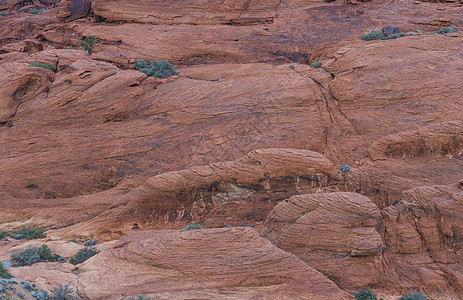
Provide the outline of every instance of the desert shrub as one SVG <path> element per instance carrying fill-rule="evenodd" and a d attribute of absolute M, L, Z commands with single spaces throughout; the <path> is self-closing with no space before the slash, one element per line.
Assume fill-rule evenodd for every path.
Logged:
<path fill-rule="evenodd" d="M 3 12 L 0 12 L 0 16 L 5 17 L 7 15 L 5 11 L 1 11 Z"/>
<path fill-rule="evenodd" d="M 181 231 L 186 231 L 193 230 L 202 229 L 202 226 L 198 223 L 194 223 L 189 225 L 188 225 L 182 228 Z"/>
<path fill-rule="evenodd" d="M 23 288 L 28 291 L 33 291 L 34 289 L 34 287 L 28 282 L 22 282 Z"/>
<path fill-rule="evenodd" d="M 401 33 L 395 33 L 387 36 L 378 30 L 374 29 L 376 30 L 371 30 L 370 32 L 360 38 L 363 40 L 369 41 L 374 40 L 384 40 L 395 39 L 407 36 L 412 36 L 415 34 L 407 33 L 409 34 Z"/>
<path fill-rule="evenodd" d="M 372 30 L 368 33 L 361 37 L 362 40 L 370 41 L 373 40 L 380 40 L 385 38 L 385 35 L 381 32 L 379 30 L 373 29 L 375 30 Z"/>
<path fill-rule="evenodd" d="M 362 289 L 362 290 L 355 292 L 354 295 L 356 300 L 377 300 L 377 298 L 376 294 L 369 289 Z"/>
<path fill-rule="evenodd" d="M 90 36 L 85 38 L 84 40 L 78 41 L 78 45 L 84 47 L 85 50 L 90 54 L 91 54 L 96 45 L 96 36 L 92 35 Z"/>
<path fill-rule="evenodd" d="M 310 66 L 313 68 L 319 68 L 323 65 L 322 64 L 321 62 L 313 62 L 315 63 L 311 63 Z"/>
<path fill-rule="evenodd" d="M 100 252 L 96 248 L 92 247 L 86 247 L 84 248 L 79 250 L 74 256 L 70 258 L 70 263 L 75 264 L 81 263 L 92 257 Z"/>
<path fill-rule="evenodd" d="M 85 246 L 93 246 L 99 241 L 94 239 L 93 240 L 89 241 L 91 240 L 85 242 L 84 245 Z"/>
<path fill-rule="evenodd" d="M 7 233 L 4 231 L 0 231 L 0 239 L 2 239 L 6 237 L 7 237 Z"/>
<path fill-rule="evenodd" d="M 428 298 L 428 297 L 424 295 L 420 290 L 420 292 L 414 291 L 413 293 L 409 292 L 405 295 L 398 299 L 401 300 L 427 300 Z"/>
<path fill-rule="evenodd" d="M 12 276 L 9 272 L 3 265 L 4 264 L 0 262 L 0 278 L 3 278 L 8 279 L 12 278 Z"/>
<path fill-rule="evenodd" d="M 351 170 L 352 167 L 349 165 L 344 165 L 339 168 L 339 169 L 342 173 L 346 173 Z"/>
<path fill-rule="evenodd" d="M 47 261 L 56 261 L 59 255 L 52 255 L 51 251 L 48 246 L 42 245 L 41 247 L 31 246 L 19 252 L 15 252 L 10 255 L 12 260 L 13 266 L 22 266 L 31 265 L 35 263 Z"/>
<path fill-rule="evenodd" d="M 128 300 L 151 300 L 151 298 L 142 296 L 143 295 L 137 295 L 136 298 L 132 297 L 128 298 Z"/>
<path fill-rule="evenodd" d="M 34 9 L 29 13 L 34 14 L 40 14 L 40 13 L 45 11 L 47 9 L 43 8 L 38 10 L 36 9 Z"/>
<path fill-rule="evenodd" d="M 75 299 L 73 295 L 72 297 L 72 293 L 75 291 L 67 285 L 65 286 L 60 285 L 60 286 L 54 289 L 52 298 L 50 299 L 63 300 L 71 300 Z"/>
<path fill-rule="evenodd" d="M 167 61 L 154 61 L 146 62 L 142 59 L 138 59 L 133 65 L 133 68 L 139 71 L 144 73 L 148 76 L 158 78 L 167 78 L 174 75 L 178 75 L 180 73 L 174 69 L 172 65 Z"/>
<path fill-rule="evenodd" d="M 405 37 L 406 36 L 405 33 L 394 33 L 396 34 L 392 34 L 386 37 L 386 39 L 396 39 L 401 37 Z"/>
<path fill-rule="evenodd" d="M 50 298 L 47 291 L 41 290 L 37 290 L 33 292 L 32 291 L 31 296 L 34 298 L 38 300 L 46 300 L 50 299 Z"/>
<path fill-rule="evenodd" d="M 457 31 L 455 28 L 451 27 L 446 27 L 448 28 L 442 28 L 440 29 L 435 33 L 439 34 L 454 33 L 458 32 Z"/>
<path fill-rule="evenodd" d="M 39 67 L 44 68 L 50 70 L 54 72 L 56 72 L 56 66 L 52 64 L 41 63 L 37 62 L 34 62 L 30 64 L 29 63 L 28 67 Z"/>

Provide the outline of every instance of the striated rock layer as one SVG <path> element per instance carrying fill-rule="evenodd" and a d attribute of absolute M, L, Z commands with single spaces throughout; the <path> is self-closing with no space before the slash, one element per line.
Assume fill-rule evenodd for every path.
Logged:
<path fill-rule="evenodd" d="M 187 231 L 142 231 L 124 237 L 111 249 L 94 257 L 81 266 L 82 273 L 78 278 L 78 293 L 92 299 L 110 299 L 141 294 L 159 299 L 174 299 L 218 297 L 224 299 L 353 299 L 352 295 L 344 292 L 323 275 L 307 265 L 297 257 L 278 248 L 265 239 L 261 238 L 253 228 L 224 228 Z"/>

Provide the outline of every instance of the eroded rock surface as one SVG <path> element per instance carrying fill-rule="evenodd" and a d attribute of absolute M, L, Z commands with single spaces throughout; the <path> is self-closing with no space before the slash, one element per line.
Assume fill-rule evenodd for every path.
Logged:
<path fill-rule="evenodd" d="M 279 247 L 298 256 L 308 264 L 325 274 L 341 286 L 354 291 L 364 286 L 376 284 L 381 281 L 382 257 L 384 242 L 378 230 L 381 226 L 381 216 L 380 211 L 374 203 L 366 197 L 353 193 L 317 193 L 294 196 L 278 204 L 269 215 L 264 225 L 263 235 Z"/>
<path fill-rule="evenodd" d="M 141 294 L 159 298 L 274 298 L 340 299 L 361 288 L 369 287 L 389 299 L 411 290 L 423 290 L 434 299 L 462 298 L 461 249 L 462 116 L 462 37 L 461 33 L 434 34 L 441 27 L 463 28 L 461 2 L 377 1 L 348 5 L 342 1 L 144 1 L 61 1 L 10 1 L 0 1 L 0 228 L 9 232 L 25 225 L 64 229 L 48 230 L 49 239 L 94 238 L 113 241 L 101 248 L 102 252 L 75 270 L 68 264 L 44 263 L 10 270 L 17 279 L 34 282 L 48 289 L 70 283 L 89 299 L 113 299 Z M 131 68 L 136 59 L 172 61 L 181 75 L 161 80 L 152 78 Z M 390 26 L 412 35 L 393 40 L 363 41 L 358 38 L 372 29 Z M 30 242 L 10 240 L 0 246 L 0 258 L 5 261 L 14 249 L 24 249 Z M 205 227 L 252 226 L 256 228 L 222 228 L 183 232 L 177 230 L 194 221 Z M 81 49 L 78 41 L 95 34 L 97 44 L 91 55 Z M 71 256 L 66 241 L 42 241 Z M 32 63 L 50 64 L 57 72 L 28 66 Z M 176 229 L 138 232 L 142 229 Z"/>
<path fill-rule="evenodd" d="M 123 296 L 133 296 L 141 293 L 156 298 L 182 299 L 191 297 L 200 298 L 207 298 L 213 295 L 226 299 L 260 298 L 269 299 L 290 299 L 302 297 L 306 299 L 354 299 L 351 295 L 342 291 L 323 275 L 308 266 L 298 258 L 276 247 L 262 237 L 252 228 L 224 228 L 196 230 L 183 232 L 177 231 L 144 231 L 123 237 L 113 248 L 90 259 L 81 267 L 82 273 L 78 279 L 79 293 L 93 299 L 110 299 Z"/>

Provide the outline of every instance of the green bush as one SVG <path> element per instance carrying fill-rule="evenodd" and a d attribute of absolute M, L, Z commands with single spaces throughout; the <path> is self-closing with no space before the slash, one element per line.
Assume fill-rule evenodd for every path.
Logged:
<path fill-rule="evenodd" d="M 386 37 L 383 33 L 378 30 L 374 29 L 376 30 L 371 30 L 370 32 L 360 38 L 363 40 L 369 41 L 374 40 L 381 40 L 385 38 Z"/>
<path fill-rule="evenodd" d="M 47 237 L 44 233 L 43 229 L 39 228 L 25 227 L 23 225 L 22 229 L 21 229 L 17 231 L 12 234 L 12 237 L 16 239 L 25 239 L 29 240 L 36 239 L 41 239 Z"/>
<path fill-rule="evenodd" d="M 144 73 L 148 76 L 158 78 L 167 78 L 174 75 L 178 75 L 180 73 L 174 69 L 172 65 L 167 61 L 151 61 L 148 63 L 141 59 L 139 59 L 133 64 L 133 68 L 140 71 Z"/>
<path fill-rule="evenodd" d="M 7 15 L 5 11 L 1 11 L 3 12 L 0 12 L 0 16 L 5 17 Z"/>
<path fill-rule="evenodd" d="M 70 263 L 75 264 L 81 263 L 92 257 L 100 252 L 96 248 L 92 247 L 86 247 L 82 249 L 81 249 L 70 259 Z"/>
<path fill-rule="evenodd" d="M 81 46 L 83 46 L 86 51 L 90 54 L 91 54 L 96 45 L 96 36 L 92 35 L 90 36 L 85 38 L 84 40 L 78 41 L 78 45 Z"/>
<path fill-rule="evenodd" d="M 358 300 L 377 300 L 377 295 L 369 289 L 363 289 L 359 291 L 354 293 L 355 299 Z"/>
<path fill-rule="evenodd" d="M 198 223 L 194 223 L 189 225 L 188 225 L 182 228 L 181 231 L 186 231 L 193 230 L 202 229 L 202 226 Z"/>
<path fill-rule="evenodd" d="M 455 28 L 451 27 L 446 27 L 448 28 L 442 28 L 440 29 L 435 33 L 439 34 L 454 33 L 458 32 L 457 31 Z"/>
<path fill-rule="evenodd" d="M 4 231 L 0 231 L 0 239 L 2 239 L 6 237 L 7 237 L 7 233 Z"/>
<path fill-rule="evenodd" d="M 386 36 L 381 32 L 378 30 L 371 30 L 369 33 L 361 37 L 362 40 L 370 41 L 373 40 L 384 40 L 395 39 L 407 36 L 412 36 L 415 34 L 408 33 L 410 34 L 401 33 L 397 33 Z"/>
<path fill-rule="evenodd" d="M 13 277 L 5 267 L 4 267 L 2 262 L 0 262 L 0 278 L 2 278 L 9 279 Z"/>
<path fill-rule="evenodd" d="M 420 292 L 414 291 L 413 293 L 409 292 L 405 295 L 398 299 L 401 300 L 427 300 L 428 298 L 428 297 L 424 295 L 420 290 Z"/>
<path fill-rule="evenodd" d="M 19 252 L 15 252 L 11 254 L 11 259 L 14 266 L 22 266 L 31 265 L 35 263 L 43 262 L 48 261 L 56 261 L 59 255 L 52 255 L 51 251 L 48 246 L 42 245 L 41 247 L 31 246 Z"/>
<path fill-rule="evenodd" d="M 136 298 L 132 297 L 128 298 L 128 300 L 151 300 L 151 298 L 142 296 L 143 295 L 137 295 Z"/>
<path fill-rule="evenodd" d="M 30 64 L 29 63 L 28 67 L 39 67 L 44 68 L 50 70 L 54 72 L 56 72 L 56 66 L 52 64 L 41 63 L 37 62 L 34 62 Z"/>
<path fill-rule="evenodd" d="M 47 9 L 44 8 L 39 10 L 35 9 L 31 10 L 31 12 L 29 13 L 34 14 L 40 14 L 40 13 L 45 11 Z"/>
<path fill-rule="evenodd" d="M 313 68 L 319 68 L 323 65 L 322 64 L 321 62 L 313 62 L 315 63 L 311 63 L 310 66 Z"/>
<path fill-rule="evenodd" d="M 65 286 L 60 285 L 60 286 L 54 289 L 52 298 L 50 299 L 59 300 L 73 300 L 76 298 L 71 294 L 75 291 L 67 285 Z"/>

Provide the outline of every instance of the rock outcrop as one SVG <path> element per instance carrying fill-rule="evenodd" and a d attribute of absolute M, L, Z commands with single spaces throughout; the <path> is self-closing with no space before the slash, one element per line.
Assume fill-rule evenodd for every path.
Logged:
<path fill-rule="evenodd" d="M 308 266 L 297 257 L 278 248 L 259 236 L 255 230 L 250 228 L 223 228 L 196 230 L 183 232 L 177 231 L 144 231 L 125 236 L 113 248 L 98 255 L 84 263 L 80 268 L 82 273 L 78 278 L 78 293 L 92 299 L 111 299 L 140 294 L 156 298 L 182 299 L 191 298 L 254 299 L 292 299 L 296 298 L 313 299 L 353 299 L 352 295 L 342 291 L 326 277 Z"/>
<path fill-rule="evenodd" d="M 263 236 L 279 247 L 299 257 L 309 265 L 325 274 L 336 283 L 345 288 L 354 291 L 366 286 L 376 285 L 382 281 L 382 252 L 385 245 L 379 231 L 382 226 L 380 210 L 366 197 L 353 193 L 318 193 L 294 196 L 278 204 L 269 215 L 264 225 Z"/>

